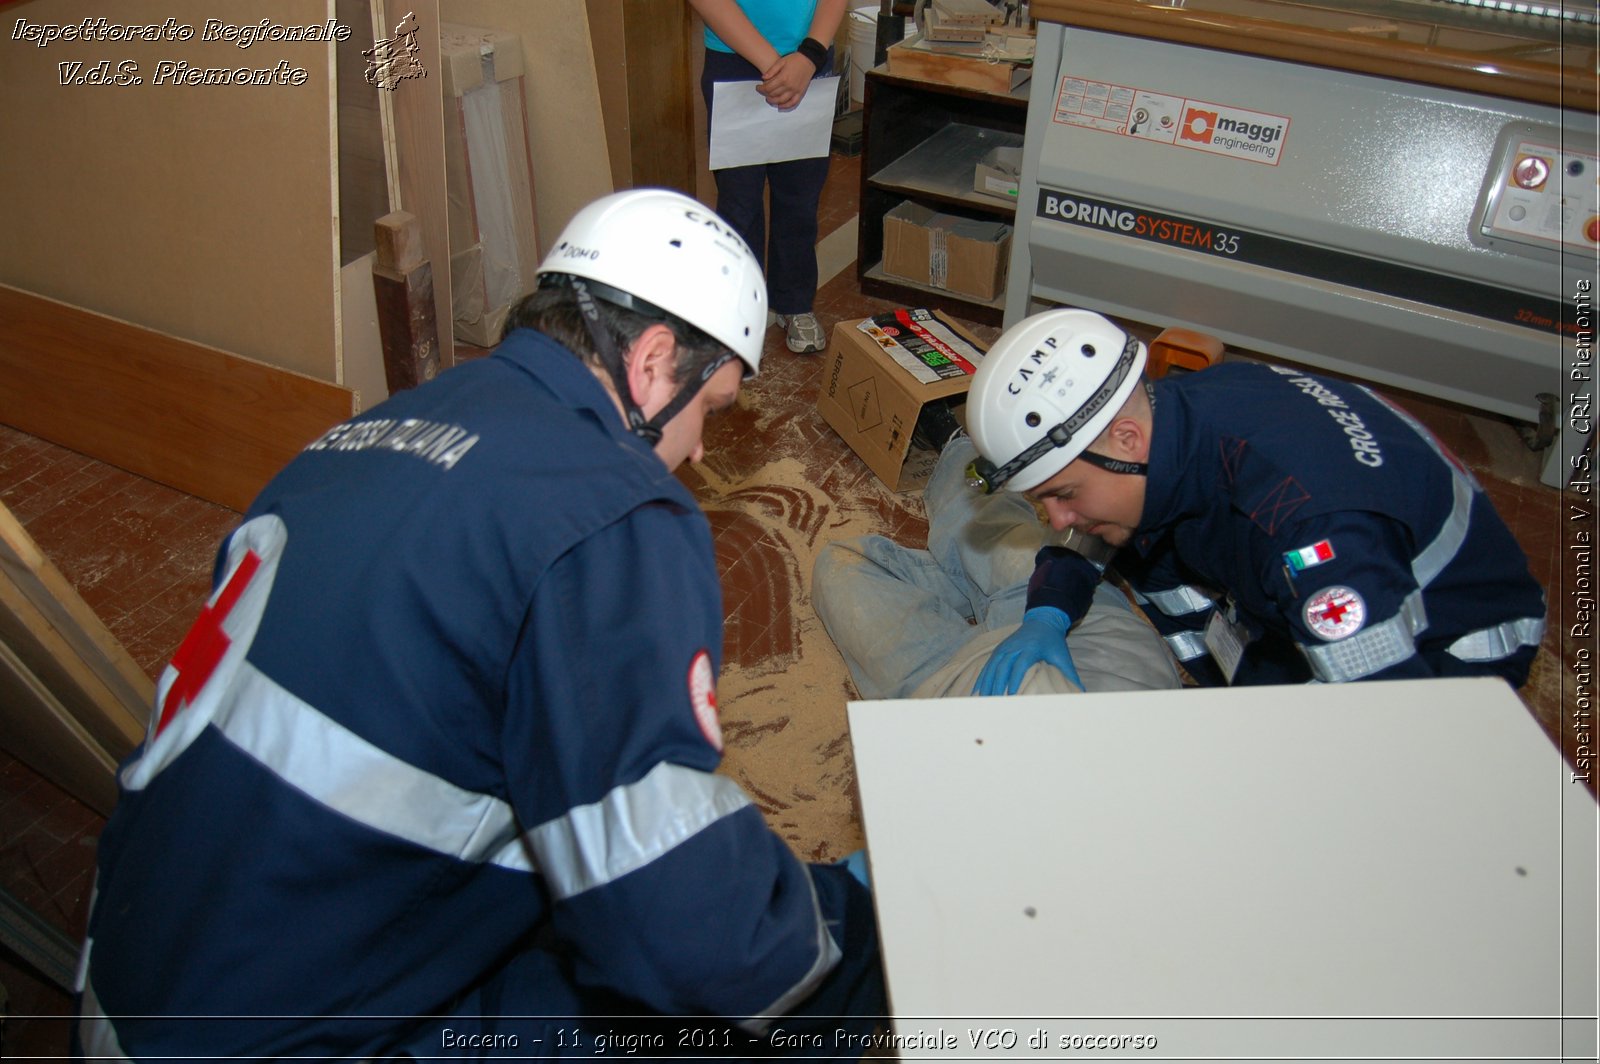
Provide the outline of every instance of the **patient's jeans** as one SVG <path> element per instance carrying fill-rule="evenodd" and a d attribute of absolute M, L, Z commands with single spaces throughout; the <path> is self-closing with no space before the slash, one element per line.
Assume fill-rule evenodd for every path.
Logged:
<path fill-rule="evenodd" d="M 844 659 L 862 699 L 906 698 L 983 633 L 1019 625 L 1036 554 L 1046 542 L 1060 542 L 1026 497 L 1010 491 L 987 495 L 966 485 L 965 470 L 977 452 L 966 435 L 958 435 L 943 450 L 923 494 L 929 525 L 928 549 L 907 548 L 877 534 L 830 543 L 820 553 L 814 567 L 812 597 L 814 606 Z M 1127 611 L 1127 600 L 1117 588 L 1101 583 L 1094 602 Z"/>

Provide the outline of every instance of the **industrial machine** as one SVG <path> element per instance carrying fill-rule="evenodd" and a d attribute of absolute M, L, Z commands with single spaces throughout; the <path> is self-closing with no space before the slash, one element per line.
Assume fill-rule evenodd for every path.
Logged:
<path fill-rule="evenodd" d="M 1160 327 L 1186 326 L 1219 336 L 1231 346 L 1447 400 L 1516 420 L 1533 446 L 1548 447 L 1542 480 L 1562 486 L 1584 465 L 1594 391 L 1594 300 L 1600 279 L 1600 145 L 1597 141 L 1599 19 L 1594 0 L 1034 0 L 1038 36 L 1005 314 L 1007 324 L 1049 304 L 1080 306 Z"/>

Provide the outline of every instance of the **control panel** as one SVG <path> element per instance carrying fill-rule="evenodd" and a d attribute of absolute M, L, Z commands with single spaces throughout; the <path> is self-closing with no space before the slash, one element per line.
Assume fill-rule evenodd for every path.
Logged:
<path fill-rule="evenodd" d="M 1516 125 L 1507 127 L 1498 140 L 1494 161 L 1487 179 L 1479 219 L 1479 239 L 1509 252 L 1524 248 L 1593 253 L 1600 248 L 1600 154 L 1592 142 L 1575 144 L 1572 133 L 1558 129 Z"/>

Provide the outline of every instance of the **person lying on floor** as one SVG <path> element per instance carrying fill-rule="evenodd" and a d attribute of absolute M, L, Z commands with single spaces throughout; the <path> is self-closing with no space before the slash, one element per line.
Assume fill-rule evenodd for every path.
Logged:
<path fill-rule="evenodd" d="M 1072 629 L 1070 653 L 1064 629 L 1052 639 L 1035 639 L 1038 625 L 1022 626 L 1031 577 L 1042 549 L 1063 546 L 1093 555 L 1098 541 L 1081 533 L 1053 534 L 1026 497 L 1011 493 L 984 495 L 968 486 L 965 471 L 979 453 L 951 414 L 937 438 L 947 438 L 923 495 L 930 529 L 927 550 L 907 547 L 875 534 L 826 544 L 813 566 L 812 603 L 844 659 L 861 699 L 885 699 L 1176 688 L 1181 684 L 1174 660 L 1160 637 L 1112 583 L 1099 584 L 1090 608 Z"/>

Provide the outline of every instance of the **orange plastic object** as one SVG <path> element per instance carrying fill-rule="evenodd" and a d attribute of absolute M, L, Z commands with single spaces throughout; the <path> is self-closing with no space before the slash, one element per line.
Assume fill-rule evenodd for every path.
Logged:
<path fill-rule="evenodd" d="M 1152 378 L 1162 377 L 1171 369 L 1200 370 L 1220 362 L 1225 351 L 1221 339 L 1189 329 L 1169 328 L 1160 333 L 1150 345 L 1146 374 Z"/>

